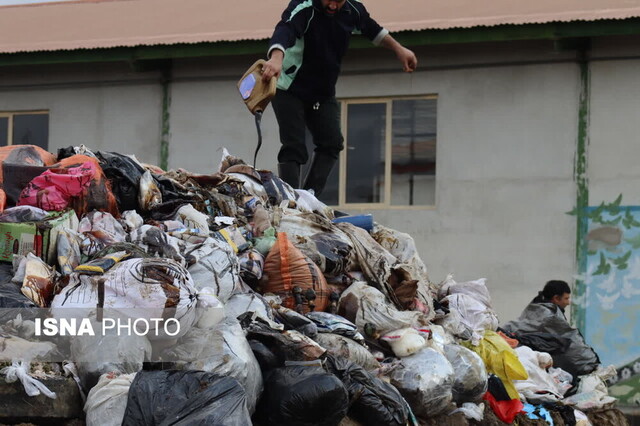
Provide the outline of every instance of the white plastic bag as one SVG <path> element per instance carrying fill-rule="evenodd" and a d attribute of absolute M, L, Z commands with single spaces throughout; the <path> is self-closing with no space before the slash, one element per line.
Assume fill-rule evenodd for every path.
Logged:
<path fill-rule="evenodd" d="M 449 413 L 449 416 L 455 413 L 460 412 L 464 414 L 467 419 L 475 420 L 479 422 L 483 420 L 484 414 L 484 403 L 476 404 L 468 402 L 464 402 L 462 406 L 456 409 Z"/>
<path fill-rule="evenodd" d="M 96 386 L 92 388 L 88 395 L 84 408 L 86 415 L 85 421 L 87 426 L 120 426 L 123 420 L 128 400 L 128 392 L 135 377 L 136 373 L 131 374 L 105 374 L 101 376 Z"/>
<path fill-rule="evenodd" d="M 198 292 L 198 296 L 197 310 L 198 314 L 197 327 L 207 329 L 205 328 L 210 328 L 221 322 L 225 316 L 224 306 L 215 295 L 216 291 L 210 287 L 205 287 Z"/>
<path fill-rule="evenodd" d="M 473 331 L 471 342 L 475 345 L 478 345 L 483 336 L 485 330 L 490 330 L 495 331 L 498 326 L 498 320 L 497 315 L 493 309 L 489 308 L 483 303 L 475 299 L 474 297 L 464 293 L 456 293 L 443 298 L 448 304 L 450 310 L 457 311 L 460 315 L 463 323 Z"/>
<path fill-rule="evenodd" d="M 425 346 L 426 342 L 425 340 L 418 331 L 412 328 L 402 328 L 404 329 L 395 330 L 381 336 L 380 340 L 386 341 L 390 345 L 392 350 L 397 357 L 405 357 L 415 353 Z"/>
<path fill-rule="evenodd" d="M 535 351 L 526 346 L 520 346 L 514 349 L 517 355 L 528 374 L 527 380 L 513 380 L 514 384 L 519 393 L 530 403 L 534 404 L 546 402 L 553 403 L 559 401 L 563 397 L 558 393 L 555 381 L 545 369 L 551 365 L 553 361 L 550 355 L 547 353 Z"/>
<path fill-rule="evenodd" d="M 2 368 L 0 374 L 4 374 L 7 383 L 12 383 L 20 380 L 28 396 L 36 396 L 42 394 L 51 399 L 56 399 L 56 394 L 48 389 L 45 385 L 29 375 L 30 367 L 30 362 L 13 361 L 11 366 Z"/>

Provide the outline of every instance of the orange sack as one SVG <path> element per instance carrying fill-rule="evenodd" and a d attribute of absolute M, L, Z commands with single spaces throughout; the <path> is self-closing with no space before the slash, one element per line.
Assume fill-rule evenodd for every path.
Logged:
<path fill-rule="evenodd" d="M 324 276 L 316 264 L 307 257 L 289 241 L 286 233 L 279 231 L 276 242 L 267 255 L 264 267 L 264 273 L 268 279 L 268 283 L 262 287 L 265 293 L 269 292 L 280 296 L 285 307 L 296 310 L 296 303 L 293 291 L 295 287 L 300 287 L 304 296 L 310 288 L 315 294 L 314 311 L 324 311 L 329 305 L 329 289 Z M 309 301 L 303 296 L 303 313 L 309 312 Z"/>

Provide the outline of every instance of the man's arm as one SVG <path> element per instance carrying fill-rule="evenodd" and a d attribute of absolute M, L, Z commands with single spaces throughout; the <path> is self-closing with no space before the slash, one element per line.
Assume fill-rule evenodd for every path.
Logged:
<path fill-rule="evenodd" d="M 406 48 L 399 43 L 389 34 L 387 34 L 380 43 L 380 47 L 381 46 L 393 51 L 398 59 L 401 63 L 403 67 L 403 72 L 412 72 L 416 69 L 417 65 L 417 60 L 416 56 L 413 51 Z"/>

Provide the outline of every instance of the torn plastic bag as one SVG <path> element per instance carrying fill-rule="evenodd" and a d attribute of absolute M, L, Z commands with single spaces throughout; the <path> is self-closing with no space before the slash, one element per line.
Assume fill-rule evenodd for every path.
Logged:
<path fill-rule="evenodd" d="M 49 214 L 47 211 L 40 208 L 29 205 L 19 206 L 9 208 L 3 211 L 0 215 L 0 223 L 10 223 L 33 222 L 38 222 L 44 220 Z"/>
<path fill-rule="evenodd" d="M 125 331 L 121 333 L 115 328 L 105 330 L 101 324 L 92 319 L 93 330 L 96 330 L 95 336 L 85 335 L 73 336 L 71 340 L 71 356 L 76 366 L 81 383 L 85 393 L 95 386 L 101 375 L 109 373 L 131 374 L 142 370 L 144 362 L 151 359 L 152 348 L 149 339 L 144 336 L 138 336 L 135 332 L 130 334 Z"/>
<path fill-rule="evenodd" d="M 295 189 L 295 193 L 297 194 L 296 205 L 297 209 L 303 212 L 311 212 L 319 214 L 330 220 L 334 219 L 335 215 L 333 209 L 329 207 L 325 204 L 316 198 L 310 191 L 302 189 Z"/>
<path fill-rule="evenodd" d="M 295 330 L 313 339 L 315 339 L 318 333 L 318 329 L 315 323 L 310 319 L 288 308 L 282 306 L 272 305 L 274 316 L 277 321 L 284 325 L 285 329 L 290 330 Z"/>
<path fill-rule="evenodd" d="M 412 328 L 402 328 L 404 329 L 395 330 L 385 334 L 379 338 L 381 340 L 387 342 L 396 356 L 399 357 L 405 357 L 415 353 L 425 346 L 426 344 L 424 337 L 422 337 L 418 331 Z"/>
<path fill-rule="evenodd" d="M 382 335 L 394 330 L 409 327 L 419 328 L 429 324 L 424 314 L 414 311 L 399 311 L 389 303 L 380 291 L 364 282 L 355 282 L 341 294 L 339 303 L 338 314 L 355 323 L 359 331 L 366 336 L 377 339 Z"/>
<path fill-rule="evenodd" d="M 473 335 L 473 330 L 467 324 L 463 322 L 462 318 L 459 312 L 455 310 L 451 310 L 443 318 L 434 319 L 434 323 L 435 323 L 443 327 L 446 332 L 458 338 L 463 340 L 470 341 Z"/>
<path fill-rule="evenodd" d="M 185 257 L 194 263 L 189 266 L 189 270 L 197 288 L 211 287 L 216 290 L 216 297 L 225 304 L 234 293 L 246 293 L 251 290 L 241 282 L 240 275 L 240 265 L 237 257 L 227 242 L 216 238 L 208 238 L 203 243 L 195 244 L 187 244 L 184 253 Z"/>
<path fill-rule="evenodd" d="M 273 370 L 265 380 L 265 395 L 263 399 L 267 424 L 280 426 L 297 425 L 336 426 L 346 416 L 349 405 L 349 396 L 347 390 L 339 378 L 332 374 L 327 372 L 321 366 L 304 366 L 292 365 Z"/>
<path fill-rule="evenodd" d="M 263 389 L 263 381 L 260 367 L 245 336 L 244 332 L 237 321 L 228 319 L 211 329 L 202 329 L 194 327 L 173 346 L 162 353 L 162 362 L 173 362 L 177 368 L 185 370 L 202 370 L 222 376 L 234 377 L 245 388 L 247 405 L 249 412 L 253 413 Z"/>
<path fill-rule="evenodd" d="M 87 397 L 84 407 L 86 426 L 119 426 L 122 424 L 127 404 L 128 394 L 131 384 L 135 377 L 136 373 L 130 374 L 119 374 L 109 373 L 101 376 L 96 386 L 91 389 Z"/>
<path fill-rule="evenodd" d="M 308 361 L 317 360 L 327 351 L 313 340 L 299 332 L 294 330 L 281 331 L 272 327 L 269 323 L 255 316 L 251 313 L 247 313 L 240 316 L 239 320 L 242 326 L 247 332 L 247 339 L 259 341 L 265 345 L 276 357 L 280 366 L 284 365 L 284 361 Z"/>
<path fill-rule="evenodd" d="M 119 222 L 108 212 L 92 211 L 83 217 L 80 221 L 77 231 L 85 236 L 85 240 L 82 241 L 81 248 L 84 255 L 91 256 L 106 246 L 126 241 L 127 235 Z"/>
<path fill-rule="evenodd" d="M 380 364 L 372 354 L 363 346 L 350 339 L 337 334 L 327 333 L 320 333 L 315 338 L 316 341 L 331 354 L 337 356 L 347 359 L 367 370 L 372 370 L 380 368 Z"/>
<path fill-rule="evenodd" d="M 481 278 L 473 281 L 457 283 L 451 274 L 449 274 L 441 285 L 438 291 L 438 299 L 442 299 L 449 295 L 456 294 L 465 294 L 480 302 L 488 308 L 492 309 L 490 293 L 486 285 L 486 278 Z"/>
<path fill-rule="evenodd" d="M 81 246 L 84 236 L 69 228 L 63 228 L 58 232 L 57 244 L 57 251 L 58 263 L 62 275 L 70 275 L 81 262 Z"/>
<path fill-rule="evenodd" d="M 265 260 L 263 283 L 261 286 L 265 292 L 273 293 L 281 297 L 284 306 L 302 313 L 306 313 L 310 311 L 324 311 L 329 304 L 329 288 L 323 275 L 317 266 L 290 242 L 286 233 L 279 231 L 276 244 L 270 251 Z"/>
<path fill-rule="evenodd" d="M 299 249 L 316 264 L 325 275 L 332 276 L 339 276 L 350 270 L 350 259 L 352 247 L 334 234 L 324 232 L 315 234 L 309 237 L 296 237 L 293 242 L 295 246 Z"/>
<path fill-rule="evenodd" d="M 235 294 L 229 298 L 225 305 L 225 317 L 237 320 L 238 317 L 248 312 L 255 312 L 257 316 L 268 322 L 271 322 L 275 319 L 271 307 L 265 299 L 258 293 L 251 292 L 249 293 L 241 293 Z"/>
<path fill-rule="evenodd" d="M 262 277 L 265 258 L 258 250 L 252 249 L 241 254 L 239 257 L 240 276 L 245 283 L 255 289 L 258 285 L 259 281 Z"/>
<path fill-rule="evenodd" d="M 408 416 L 407 404 L 397 389 L 390 384 L 379 379 L 366 371 L 355 363 L 341 357 L 329 355 L 326 359 L 327 369 L 339 378 L 343 383 L 348 391 L 351 405 L 348 412 L 349 416 L 367 426 L 382 426 L 393 425 L 402 426 L 407 424 Z"/>
<path fill-rule="evenodd" d="M 162 193 L 150 171 L 146 170 L 139 179 L 138 186 L 138 206 L 141 211 L 146 212 L 150 211 L 156 206 L 162 204 Z"/>
<path fill-rule="evenodd" d="M 98 290 L 102 280 L 104 288 L 105 317 L 117 314 L 134 320 L 140 318 L 144 319 L 163 318 L 167 322 L 162 324 L 149 321 L 151 326 L 147 336 L 152 340 L 176 339 L 185 334 L 197 319 L 196 305 L 197 301 L 197 293 L 190 275 L 186 269 L 171 259 L 138 258 L 122 261 L 103 275 L 94 277 L 75 273 L 70 276 L 68 285 L 53 299 L 52 312 L 56 318 L 61 318 L 93 315 L 99 300 Z M 179 324 L 179 331 L 178 325 L 167 319 L 175 319 Z"/>
<path fill-rule="evenodd" d="M 425 348 L 417 353 L 401 359 L 400 366 L 391 373 L 391 384 L 395 386 L 408 402 L 417 416 L 424 417 L 432 417 L 444 412 L 448 409 L 452 399 L 452 387 L 454 383 L 454 372 L 453 368 L 445 356 L 431 348 Z"/>
<path fill-rule="evenodd" d="M 28 253 L 26 257 L 25 274 L 21 289 L 22 293 L 30 299 L 40 307 L 44 308 L 49 306 L 54 296 L 55 288 L 55 270 L 38 257 L 32 253 Z"/>
<path fill-rule="evenodd" d="M 496 331 L 498 324 L 498 319 L 495 311 L 473 297 L 467 294 L 461 293 L 455 293 L 444 298 L 444 301 L 448 304 L 450 311 L 457 311 L 460 315 L 462 322 L 473 331 L 471 341 L 476 346 L 482 338 L 486 330 Z"/>
<path fill-rule="evenodd" d="M 321 333 L 334 333 L 351 339 L 366 347 L 364 336 L 358 331 L 358 330 L 356 325 L 341 316 L 325 312 L 309 312 L 306 316 L 314 322 L 317 326 L 318 331 Z"/>
<path fill-rule="evenodd" d="M 612 365 L 605 368 L 600 367 L 592 373 L 587 375 L 581 376 L 578 384 L 576 393 L 573 395 L 564 399 L 565 404 L 574 406 L 578 409 L 585 410 L 601 409 L 616 401 L 616 398 L 609 396 L 607 386 L 605 381 L 610 378 L 616 376 L 616 370 Z"/>
<path fill-rule="evenodd" d="M 280 205 L 283 201 L 288 200 L 295 201 L 297 195 L 294 189 L 280 178 L 270 171 L 264 170 L 260 170 L 259 173 L 264 190 L 267 194 L 267 198 L 272 206 Z"/>
<path fill-rule="evenodd" d="M 115 152 L 108 152 L 98 151 L 96 155 L 104 172 L 110 183 L 114 194 L 121 210 L 134 210 L 138 208 L 138 186 L 141 176 L 145 173 L 145 169 L 136 161 L 132 158 Z"/>
<path fill-rule="evenodd" d="M 185 258 L 181 253 L 186 250 L 186 242 L 171 236 L 157 227 L 149 225 L 144 225 L 130 233 L 129 240 L 144 250 L 149 256 L 171 259 L 183 265 L 188 263 Z"/>
<path fill-rule="evenodd" d="M 514 380 L 526 380 L 528 375 L 526 370 L 520 361 L 516 353 L 503 338 L 494 331 L 486 330 L 484 335 L 477 347 L 469 342 L 462 342 L 462 345 L 472 350 L 482 358 L 488 373 L 494 374 L 500 378 L 508 394 L 511 399 L 518 399 L 519 395 L 513 383 Z"/>
<path fill-rule="evenodd" d="M 481 400 L 488 387 L 488 376 L 483 361 L 477 354 L 470 350 L 459 345 L 453 344 L 448 344 L 444 346 L 444 355 L 451 364 L 455 374 L 453 386 L 453 401 L 458 405 L 469 402 L 476 402 Z"/>
<path fill-rule="evenodd" d="M 201 371 L 141 371 L 136 376 L 129 390 L 128 400 L 122 425 L 127 426 L 179 426 L 200 425 L 245 426 L 252 424 L 246 401 L 246 394 L 241 384 L 233 377 L 221 377 L 215 374 Z"/>
<path fill-rule="evenodd" d="M 527 371 L 528 377 L 526 380 L 515 380 L 514 384 L 519 393 L 524 397 L 526 401 L 533 404 L 537 404 L 545 402 L 553 403 L 559 401 L 562 397 L 558 390 L 554 380 L 546 370 L 546 368 L 550 367 L 553 363 L 551 356 L 546 353 L 534 351 L 530 348 L 525 346 L 520 346 L 514 349 L 520 361 Z"/>
<path fill-rule="evenodd" d="M 504 324 L 503 328 L 508 331 L 520 335 L 535 332 L 549 333 L 564 338 L 569 339 L 571 343 L 564 353 L 552 354 L 555 367 L 561 368 L 574 376 L 588 374 L 595 370 L 600 363 L 598 356 L 592 348 L 587 344 L 577 328 L 571 326 L 558 306 L 552 303 L 530 303 L 524 310 L 518 319 Z"/>
<path fill-rule="evenodd" d="M 30 363 L 21 361 L 20 362 L 14 361 L 11 366 L 8 366 L 0 369 L 0 375 L 5 375 L 5 381 L 8 383 L 13 383 L 20 379 L 25 391 L 28 396 L 37 396 L 42 394 L 49 398 L 54 399 L 57 397 L 56 393 L 49 390 L 45 385 L 34 378 L 29 374 L 30 370 Z"/>

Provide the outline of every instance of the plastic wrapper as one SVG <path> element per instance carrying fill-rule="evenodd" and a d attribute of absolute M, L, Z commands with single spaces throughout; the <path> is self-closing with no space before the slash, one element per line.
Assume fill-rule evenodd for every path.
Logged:
<path fill-rule="evenodd" d="M 40 258 L 29 252 L 26 257 L 25 274 L 21 289 L 22 293 L 42 308 L 48 307 L 54 297 L 55 285 L 55 271 Z"/>
<path fill-rule="evenodd" d="M 61 275 L 70 275 L 81 262 L 81 244 L 83 240 L 83 236 L 75 231 L 67 228 L 62 228 L 59 233 L 57 240 L 57 250 L 58 262 L 60 269 Z"/>
<path fill-rule="evenodd" d="M 136 258 L 121 262 L 100 277 L 72 274 L 66 287 L 52 301 L 52 313 L 56 318 L 75 317 L 79 315 L 88 316 L 95 310 L 99 300 L 97 280 L 104 281 L 104 301 L 105 311 L 132 319 L 173 318 L 179 323 L 179 327 L 171 321 L 161 325 L 150 322 L 151 326 L 148 335 L 151 340 L 169 340 L 180 337 L 185 334 L 197 319 L 196 307 L 197 301 L 197 293 L 189 272 L 174 261 L 167 259 L 146 259 Z"/>
<path fill-rule="evenodd" d="M 380 364 L 367 348 L 348 338 L 340 335 L 329 333 L 320 333 L 314 339 L 331 354 L 337 356 L 347 359 L 353 362 L 367 370 L 372 370 L 380 368 Z"/>
<path fill-rule="evenodd" d="M 400 311 L 388 303 L 384 295 L 375 288 L 363 282 L 355 282 L 341 294 L 339 303 L 338 314 L 355 323 L 361 333 L 376 338 L 391 331 L 403 328 L 412 327 L 421 328 L 429 323 L 424 314 L 414 311 Z M 366 324 L 369 332 L 364 331 Z"/>
<path fill-rule="evenodd" d="M 172 347 L 164 351 L 162 355 L 163 361 L 177 361 L 175 365 L 185 370 L 202 370 L 222 376 L 234 377 L 244 387 L 246 394 L 247 407 L 250 413 L 254 412 L 258 400 L 262 392 L 263 381 L 260 367 L 245 336 L 244 332 L 236 320 L 226 320 L 212 329 L 193 328 Z"/>
<path fill-rule="evenodd" d="M 455 377 L 453 368 L 445 356 L 431 348 L 425 348 L 415 354 L 401 359 L 400 367 L 391 372 L 391 384 L 397 388 L 410 405 L 417 416 L 424 417 L 432 417 L 447 411 L 452 400 L 452 389 Z"/>
<path fill-rule="evenodd" d="M 115 374 L 111 373 L 102 375 L 95 387 L 92 388 L 87 397 L 84 407 L 86 426 L 120 426 L 123 421 L 127 403 L 129 389 L 136 374 Z"/>
<path fill-rule="evenodd" d="M 215 374 L 201 371 L 141 371 L 136 376 L 129 390 L 128 400 L 122 426 L 185 425 L 203 424 L 226 426 L 244 426 L 252 424 L 246 401 L 246 395 L 242 386 L 237 380 L 231 377 L 221 377 Z"/>
<path fill-rule="evenodd" d="M 318 333 L 317 325 L 310 319 L 288 308 L 272 305 L 274 315 L 278 322 L 282 323 L 287 330 L 296 330 L 305 335 L 313 339 L 315 339 Z"/>
<path fill-rule="evenodd" d="M 240 276 L 245 283 L 252 287 L 256 287 L 259 281 L 262 277 L 264 266 L 264 257 L 258 250 L 252 249 L 241 254 L 239 257 Z"/>
<path fill-rule="evenodd" d="M 455 374 L 453 386 L 452 390 L 453 394 L 453 401 L 459 405 L 468 402 L 476 402 L 481 400 L 488 387 L 488 376 L 483 361 L 477 354 L 470 350 L 461 346 L 453 344 L 444 345 L 444 355 L 451 364 Z"/>
<path fill-rule="evenodd" d="M 349 394 L 351 404 L 348 412 L 349 416 L 365 425 L 376 426 L 406 426 L 409 415 L 407 405 L 399 391 L 392 385 L 377 378 L 355 363 L 337 356 L 327 356 L 327 369 L 339 378 L 344 384 Z"/>
<path fill-rule="evenodd" d="M 405 357 L 415 353 L 425 346 L 426 342 L 425 340 L 418 331 L 412 328 L 405 328 L 392 331 L 380 337 L 380 340 L 387 342 L 396 356 L 399 357 Z"/>
<path fill-rule="evenodd" d="M 571 343 L 563 353 L 552 354 L 555 367 L 559 367 L 575 376 L 588 374 L 595 370 L 600 363 L 598 356 L 592 348 L 586 344 L 578 329 L 571 326 L 558 306 L 552 303 L 530 303 L 524 310 L 518 319 L 507 323 L 502 327 L 507 331 L 518 334 L 537 332 L 549 333 L 569 340 Z"/>
<path fill-rule="evenodd" d="M 37 207 L 27 205 L 25 206 L 17 206 L 4 210 L 0 215 L 0 222 L 3 223 L 39 222 L 45 219 L 48 215 L 47 211 Z"/>
<path fill-rule="evenodd" d="M 240 266 L 237 257 L 230 246 L 224 241 L 214 238 L 208 238 L 203 243 L 195 244 L 188 244 L 184 252 L 186 257 L 195 262 L 188 268 L 191 275 L 197 288 L 211 287 L 215 289 L 215 294 L 221 302 L 226 303 L 233 294 L 238 293 L 245 293 L 252 290 L 242 283 L 240 276 Z"/>
<path fill-rule="evenodd" d="M 362 345 L 365 345 L 365 340 L 363 335 L 358 330 L 357 326 L 341 316 L 325 312 L 309 312 L 306 316 L 313 321 L 317 326 L 318 331 L 321 333 L 331 333 L 343 336 L 351 339 Z"/>
<path fill-rule="evenodd" d="M 288 366 L 274 370 L 265 381 L 265 395 L 264 400 L 265 414 L 269 424 L 276 425 L 304 425 L 331 426 L 337 425 L 346 414 L 349 407 L 349 396 L 347 390 L 341 381 L 334 375 L 327 372 L 320 367 L 302 366 Z"/>

